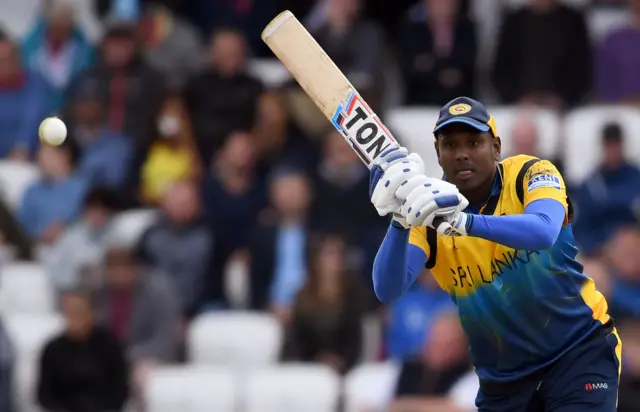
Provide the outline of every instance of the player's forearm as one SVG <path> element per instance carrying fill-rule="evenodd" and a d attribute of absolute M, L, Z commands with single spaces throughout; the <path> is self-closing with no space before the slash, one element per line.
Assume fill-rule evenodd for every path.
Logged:
<path fill-rule="evenodd" d="M 565 209 L 563 205 L 553 199 L 541 199 L 530 204 L 525 210 L 525 214 L 497 216 L 474 215 L 469 231 L 469 235 L 485 239 L 519 250 L 542 250 L 550 248 L 556 241 L 562 227 L 565 215 Z"/>
<path fill-rule="evenodd" d="M 390 302 L 402 295 L 413 283 L 416 279 L 424 266 L 426 259 L 424 252 L 415 246 L 409 245 L 409 230 L 401 229 L 391 224 L 374 260 L 373 270 L 373 282 L 376 295 L 381 302 Z"/>

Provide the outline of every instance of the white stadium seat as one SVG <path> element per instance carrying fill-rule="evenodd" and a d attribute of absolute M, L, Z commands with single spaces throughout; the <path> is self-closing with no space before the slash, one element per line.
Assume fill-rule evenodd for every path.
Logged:
<path fill-rule="evenodd" d="M 275 363 L 279 356 L 283 339 L 282 327 L 275 317 L 270 314 L 246 312 L 214 312 L 200 315 L 193 321 L 189 328 L 187 342 L 190 363 L 196 364 L 225 365 L 243 367 L 263 366 Z"/>
<path fill-rule="evenodd" d="M 21 162 L 5 161 L 0 161 L 0 196 L 4 199 L 8 206 L 15 210 L 19 207 L 21 201 L 24 193 L 28 187 L 38 179 L 40 175 L 39 170 L 35 165 Z"/>
<path fill-rule="evenodd" d="M 442 170 L 438 163 L 434 145 L 434 140 L 432 131 L 439 114 L 439 108 L 429 107 L 417 107 L 415 108 L 403 108 L 390 110 L 384 120 L 391 132 L 409 151 L 419 153 L 424 162 L 426 175 L 433 177 L 442 177 Z"/>
<path fill-rule="evenodd" d="M 270 59 L 253 59 L 249 62 L 248 69 L 250 74 L 259 79 L 267 86 L 271 88 L 277 88 L 281 86 L 286 82 L 291 79 L 290 73 L 288 71 L 280 61 L 276 59 Z"/>
<path fill-rule="evenodd" d="M 491 115 L 495 118 L 497 130 L 502 142 L 502 149 L 503 157 L 511 156 L 520 153 L 513 153 L 512 144 L 512 131 L 520 116 L 526 113 L 531 113 L 532 117 L 532 121 L 535 125 L 538 132 L 540 156 L 551 158 L 557 152 L 561 129 L 561 120 L 557 113 L 551 110 L 545 109 L 534 109 L 530 112 L 525 112 L 517 108 L 505 107 L 488 107 L 487 109 Z"/>
<path fill-rule="evenodd" d="M 135 246 L 140 238 L 149 227 L 157 220 L 158 212 L 154 209 L 137 209 L 119 213 L 113 220 L 111 228 L 111 243 L 120 246 L 127 247 L 131 247 Z"/>
<path fill-rule="evenodd" d="M 248 374 L 245 381 L 244 412 L 336 412 L 340 391 L 340 378 L 329 366 L 314 364 L 285 364 L 254 371 Z"/>
<path fill-rule="evenodd" d="M 345 412 L 360 412 L 366 410 L 385 410 L 393 396 L 400 369 L 398 364 L 391 362 L 380 362 L 360 365 L 346 375 L 344 383 L 345 397 Z"/>
<path fill-rule="evenodd" d="M 625 9 L 604 8 L 590 11 L 588 15 L 588 23 L 589 29 L 593 42 L 597 44 L 604 40 L 610 34 L 617 29 L 621 28 L 631 22 L 631 14 Z"/>
<path fill-rule="evenodd" d="M 568 114 L 565 120 L 566 147 L 570 149 L 565 151 L 565 178 L 570 182 L 577 184 L 583 181 L 595 168 L 601 160 L 601 149 L 600 138 L 603 127 L 610 122 L 616 122 L 621 125 L 625 138 L 625 152 L 629 159 L 636 162 L 640 161 L 640 110 L 622 106 L 593 106 L 574 110 Z"/>
<path fill-rule="evenodd" d="M 8 334 L 16 351 L 17 357 L 15 368 L 16 392 L 19 410 L 32 412 L 38 410 L 35 405 L 35 388 L 38 371 L 39 359 L 45 344 L 52 338 L 63 330 L 63 319 L 55 314 L 2 314 L 2 318 Z"/>
<path fill-rule="evenodd" d="M 0 268 L 0 313 L 24 313 L 31 314 L 50 313 L 55 310 L 55 300 L 54 291 L 44 268 L 40 264 L 24 263 L 15 263 L 5 265 Z"/>
<path fill-rule="evenodd" d="M 237 380 L 233 372 L 216 368 L 173 366 L 153 368 L 144 386 L 144 399 L 149 411 L 158 412 L 236 412 L 239 397 Z"/>

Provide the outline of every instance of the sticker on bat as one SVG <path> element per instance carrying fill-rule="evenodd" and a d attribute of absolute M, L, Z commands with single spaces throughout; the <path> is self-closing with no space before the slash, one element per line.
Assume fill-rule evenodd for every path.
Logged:
<path fill-rule="evenodd" d="M 381 153 L 396 141 L 374 112 L 369 107 L 356 92 L 352 90 L 344 101 L 343 100 L 334 113 L 332 120 L 334 127 L 350 140 L 353 148 L 365 164 L 368 165 Z"/>

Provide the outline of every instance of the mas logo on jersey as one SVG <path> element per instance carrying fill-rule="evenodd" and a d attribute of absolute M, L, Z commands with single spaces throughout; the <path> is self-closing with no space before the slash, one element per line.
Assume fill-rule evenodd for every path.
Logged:
<path fill-rule="evenodd" d="M 353 148 L 365 164 L 369 165 L 382 152 L 395 142 L 394 138 L 367 104 L 360 97 L 355 91 L 351 91 L 345 100 L 340 103 L 335 111 L 331 121 L 335 128 L 339 131 L 346 137 Z"/>
<path fill-rule="evenodd" d="M 528 184 L 528 190 L 529 192 L 535 189 L 545 187 L 554 188 L 561 191 L 561 185 L 560 180 L 557 176 L 550 174 L 540 174 L 532 177 Z"/>
<path fill-rule="evenodd" d="M 602 389 L 608 389 L 608 384 L 606 383 L 586 383 L 585 386 L 585 391 L 590 391 Z"/>
<path fill-rule="evenodd" d="M 461 115 L 467 113 L 471 110 L 471 106 L 466 104 L 457 104 L 450 107 L 449 109 L 449 113 L 453 115 Z"/>

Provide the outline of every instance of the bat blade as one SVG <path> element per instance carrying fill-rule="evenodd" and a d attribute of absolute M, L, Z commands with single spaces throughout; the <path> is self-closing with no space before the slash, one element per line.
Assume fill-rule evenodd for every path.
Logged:
<path fill-rule="evenodd" d="M 290 11 L 284 11 L 274 18 L 265 28 L 262 33 L 263 40 L 325 116 L 344 137 L 367 167 L 371 168 L 373 161 L 384 151 L 399 144 L 379 118 L 362 98 L 346 77 L 302 24 Z"/>

